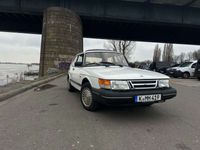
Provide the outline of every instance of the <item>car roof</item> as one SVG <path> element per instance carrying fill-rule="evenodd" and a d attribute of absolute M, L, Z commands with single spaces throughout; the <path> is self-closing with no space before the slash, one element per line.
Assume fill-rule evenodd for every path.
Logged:
<path fill-rule="evenodd" d="M 121 54 L 118 52 L 113 50 L 105 49 L 88 49 L 90 50 L 86 50 L 82 52 L 77 54 L 76 56 L 79 55 L 87 53 L 98 52 L 105 52 L 116 53 Z"/>
<path fill-rule="evenodd" d="M 112 50 L 104 49 L 88 49 L 90 50 L 86 50 L 84 53 L 97 52 L 110 52 L 113 53 L 111 52 L 118 53 L 118 52 Z"/>

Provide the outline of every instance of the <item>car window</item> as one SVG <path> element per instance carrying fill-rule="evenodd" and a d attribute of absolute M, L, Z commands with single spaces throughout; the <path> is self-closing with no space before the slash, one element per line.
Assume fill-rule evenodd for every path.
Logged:
<path fill-rule="evenodd" d="M 77 57 L 77 61 L 75 62 L 79 62 L 82 63 L 83 61 L 83 56 L 85 55 L 82 54 Z"/>
<path fill-rule="evenodd" d="M 96 55 L 89 55 L 91 56 L 87 56 L 85 60 L 85 64 L 93 63 L 97 63 L 102 62 L 102 58 L 96 57 L 94 56 Z"/>
<path fill-rule="evenodd" d="M 197 63 L 195 63 L 190 67 L 192 68 L 196 68 Z"/>
<path fill-rule="evenodd" d="M 78 66 L 82 66 L 84 58 L 84 54 L 80 54 L 82 55 L 78 55 L 74 64 L 75 67 L 77 64 L 75 63 L 79 63 L 78 64 Z"/>
<path fill-rule="evenodd" d="M 92 53 L 87 53 L 85 57 L 85 61 L 84 63 L 85 65 L 97 63 L 97 64 L 100 63 L 106 63 L 110 64 L 128 66 L 127 62 L 123 55 L 118 53 L 112 52 L 103 52 L 105 53 L 99 52 L 90 52 Z"/>
<path fill-rule="evenodd" d="M 182 63 L 179 67 L 188 67 L 193 63 L 191 62 L 184 62 L 186 63 Z"/>

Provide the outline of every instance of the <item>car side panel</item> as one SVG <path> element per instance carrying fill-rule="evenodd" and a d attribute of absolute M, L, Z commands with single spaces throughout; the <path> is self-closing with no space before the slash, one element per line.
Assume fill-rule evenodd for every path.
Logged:
<path fill-rule="evenodd" d="M 93 87 L 91 88 L 95 88 L 99 89 L 100 88 L 98 82 L 98 78 L 90 75 L 87 71 L 83 70 L 85 69 L 83 67 L 80 72 L 80 77 L 79 81 L 80 79 L 80 84 L 82 84 L 82 83 L 85 78 L 89 81 L 91 86 Z"/>

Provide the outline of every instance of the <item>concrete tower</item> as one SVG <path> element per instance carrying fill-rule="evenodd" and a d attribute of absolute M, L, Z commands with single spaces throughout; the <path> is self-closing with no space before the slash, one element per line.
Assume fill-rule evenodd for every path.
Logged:
<path fill-rule="evenodd" d="M 58 7 L 52 7 L 47 9 L 44 13 L 43 21 L 42 42 L 41 48 L 40 65 L 40 76 L 44 76 L 47 75 L 48 70 L 52 68 L 55 68 L 65 70 L 67 65 L 71 60 L 76 53 L 83 51 L 83 47 L 82 26 L 80 17 L 73 12 L 67 9 Z"/>

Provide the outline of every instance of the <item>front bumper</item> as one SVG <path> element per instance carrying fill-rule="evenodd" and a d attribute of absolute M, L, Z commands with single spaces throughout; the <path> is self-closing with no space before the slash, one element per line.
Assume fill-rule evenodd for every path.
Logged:
<path fill-rule="evenodd" d="M 175 72 L 177 71 L 175 70 L 167 70 L 166 73 L 167 75 L 173 77 Z"/>
<path fill-rule="evenodd" d="M 145 90 L 136 90 L 122 91 L 118 91 L 102 89 L 93 89 L 93 95 L 95 100 L 100 103 L 108 105 L 133 105 L 142 104 L 140 103 L 136 103 L 134 100 L 134 96 L 143 95 L 161 94 L 162 96 L 161 101 L 150 102 L 150 103 L 154 103 L 163 102 L 166 100 L 170 99 L 176 96 L 177 94 L 177 90 L 171 87 L 169 88 Z M 147 103 L 149 103 L 148 101 Z"/>
<path fill-rule="evenodd" d="M 183 72 L 179 70 L 177 71 L 175 71 L 173 75 L 175 77 L 183 77 Z"/>

